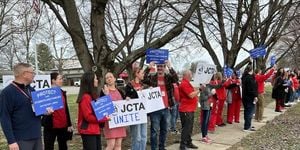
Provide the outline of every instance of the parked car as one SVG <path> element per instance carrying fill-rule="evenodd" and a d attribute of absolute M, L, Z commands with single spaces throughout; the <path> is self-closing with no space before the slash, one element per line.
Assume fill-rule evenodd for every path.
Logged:
<path fill-rule="evenodd" d="M 74 86 L 75 86 L 79 87 L 81 82 L 79 79 L 78 81 L 76 81 L 74 82 Z"/>

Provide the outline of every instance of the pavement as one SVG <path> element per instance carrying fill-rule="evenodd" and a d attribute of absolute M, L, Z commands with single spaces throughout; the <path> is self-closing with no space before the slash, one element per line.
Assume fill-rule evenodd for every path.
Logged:
<path fill-rule="evenodd" d="M 194 144 L 199 147 L 198 148 L 198 149 L 211 150 L 225 150 L 229 148 L 236 143 L 238 143 L 243 138 L 249 134 L 256 132 L 260 132 L 258 131 L 254 131 L 244 132 L 243 129 L 244 122 L 243 115 L 243 111 L 241 111 L 240 122 L 241 123 L 226 124 L 226 126 L 224 127 L 217 127 L 215 133 L 208 133 L 209 138 L 213 140 L 212 143 L 208 144 L 201 142 L 200 140 L 202 137 L 201 133 L 192 136 L 193 144 Z M 265 107 L 264 112 L 264 118 L 262 122 L 258 122 L 253 119 L 252 122 L 252 126 L 254 126 L 256 130 L 257 130 L 262 127 L 268 122 L 272 120 L 277 116 L 283 113 L 277 112 L 274 111 L 275 105 L 275 101 Z M 179 143 L 178 143 L 171 145 L 166 148 L 168 150 L 179 150 Z"/>

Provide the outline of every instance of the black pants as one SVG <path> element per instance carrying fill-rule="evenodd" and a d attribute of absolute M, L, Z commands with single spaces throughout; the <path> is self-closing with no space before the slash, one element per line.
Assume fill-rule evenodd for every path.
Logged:
<path fill-rule="evenodd" d="M 247 130 L 251 128 L 251 122 L 255 108 L 255 105 L 250 103 L 246 103 L 245 105 L 244 103 L 244 121 L 245 119 L 244 125 L 244 129 Z"/>
<path fill-rule="evenodd" d="M 59 150 L 66 150 L 68 149 L 67 144 L 67 136 L 66 138 L 67 132 L 67 128 L 54 129 L 52 128 L 44 128 L 44 132 L 43 130 L 44 136 L 44 150 L 54 150 L 54 144 L 57 136 L 57 138 Z"/>
<path fill-rule="evenodd" d="M 101 136 L 99 135 L 87 135 L 81 134 L 82 141 L 83 145 L 83 150 L 102 150 L 101 140 Z"/>
<path fill-rule="evenodd" d="M 180 112 L 180 116 L 182 128 L 181 137 L 180 147 L 184 147 L 186 145 L 190 145 L 192 142 L 191 135 L 192 135 L 194 119 L 194 112 Z"/>

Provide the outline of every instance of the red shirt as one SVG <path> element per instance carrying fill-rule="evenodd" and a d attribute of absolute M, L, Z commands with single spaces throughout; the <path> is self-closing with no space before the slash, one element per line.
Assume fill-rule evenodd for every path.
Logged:
<path fill-rule="evenodd" d="M 170 107 L 169 106 L 168 100 L 168 96 L 165 83 L 165 79 L 164 76 L 158 76 L 158 87 L 160 87 L 162 94 L 163 101 L 166 108 Z"/>
<path fill-rule="evenodd" d="M 52 115 L 53 117 L 52 116 L 53 122 L 53 128 L 66 128 L 68 126 L 67 123 L 66 109 L 65 107 L 61 108 L 63 109 L 55 110 Z M 62 94 L 63 105 L 66 106 L 66 103 L 65 98 Z"/>
<path fill-rule="evenodd" d="M 256 74 L 255 77 L 257 84 L 258 90 L 258 94 L 260 94 L 264 93 L 264 86 L 265 86 L 264 82 L 273 74 L 274 70 L 273 68 L 266 74 Z"/>
<path fill-rule="evenodd" d="M 292 78 L 292 81 L 294 90 L 297 90 L 299 87 L 299 82 L 297 78 L 297 76 L 296 76 Z"/>
<path fill-rule="evenodd" d="M 216 92 L 218 100 L 226 100 L 226 91 L 225 87 L 229 85 L 230 83 L 230 81 L 228 80 L 223 83 L 222 82 L 221 80 L 214 80 L 209 83 L 212 85 L 221 85 L 221 87 L 217 88 L 216 87 Z"/>
<path fill-rule="evenodd" d="M 191 99 L 188 95 L 194 91 L 194 89 L 193 87 L 189 81 L 185 79 L 182 79 L 181 84 L 179 86 L 180 98 L 181 98 L 179 106 L 179 112 L 195 112 L 195 111 L 197 107 L 198 97 L 196 96 L 192 98 Z"/>

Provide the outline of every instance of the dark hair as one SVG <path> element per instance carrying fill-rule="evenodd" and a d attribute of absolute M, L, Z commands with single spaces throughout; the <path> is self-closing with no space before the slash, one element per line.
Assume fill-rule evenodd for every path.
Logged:
<path fill-rule="evenodd" d="M 134 69 L 133 67 L 133 77 L 135 78 L 136 77 L 136 73 L 140 73 L 141 70 L 143 70 L 139 67 L 135 67 Z"/>
<path fill-rule="evenodd" d="M 50 72 L 50 77 L 52 83 L 52 80 L 56 80 L 57 78 L 60 74 L 57 72 L 52 72 L 51 74 Z"/>
<path fill-rule="evenodd" d="M 252 64 L 248 64 L 245 69 L 243 75 L 249 74 L 249 72 L 253 71 L 253 69 Z"/>
<path fill-rule="evenodd" d="M 284 72 L 284 69 L 282 73 L 281 71 L 280 73 L 280 71 L 282 69 L 284 68 L 279 68 L 278 67 L 276 74 L 275 73 L 275 78 L 281 76 L 283 76 Z"/>
<path fill-rule="evenodd" d="M 89 94 L 92 98 L 93 99 L 99 98 L 98 97 L 98 91 L 97 87 L 94 86 L 94 81 L 95 73 L 91 71 L 87 71 L 89 72 L 86 72 L 82 75 L 81 80 L 80 88 L 79 93 L 77 99 L 77 101 L 75 102 L 79 103 L 81 102 L 83 94 Z"/>

